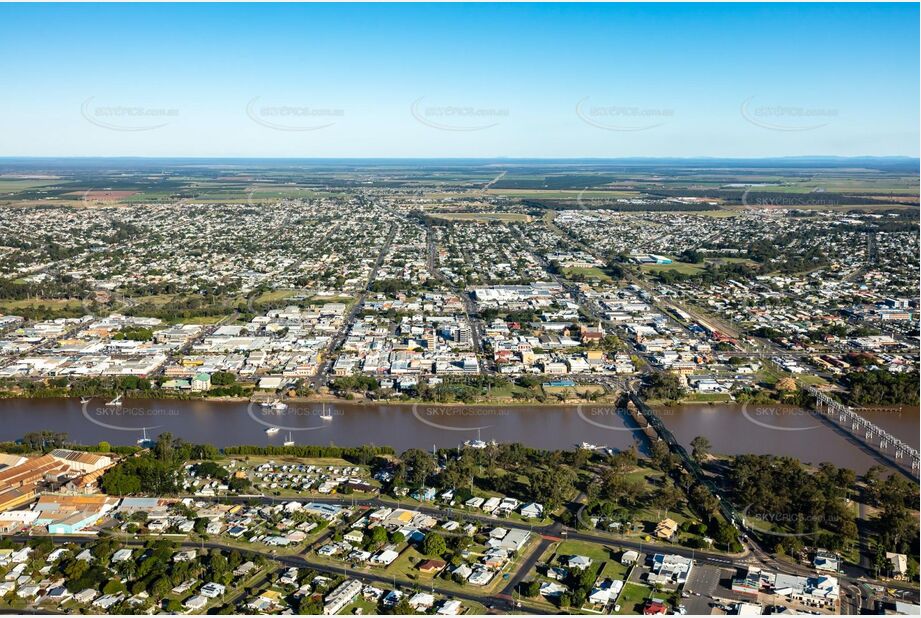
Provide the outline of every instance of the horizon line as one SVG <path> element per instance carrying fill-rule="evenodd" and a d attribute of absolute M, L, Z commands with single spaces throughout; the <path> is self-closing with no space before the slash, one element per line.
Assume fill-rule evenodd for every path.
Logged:
<path fill-rule="evenodd" d="M 535 156 L 531 157 L 503 156 L 471 156 L 463 157 L 441 156 L 322 156 L 233 155 L 0 155 L 0 160 L 69 159 L 195 159 L 218 160 L 252 159 L 263 160 L 370 160 L 445 160 L 468 161 L 613 161 L 636 160 L 765 160 L 792 159 L 839 159 L 844 160 L 867 159 L 904 159 L 921 161 L 921 155 L 837 155 L 811 154 L 806 155 L 738 156 L 717 156 L 709 155 L 689 156 L 667 155 L 645 156 L 613 156 L 609 157 L 585 156 Z"/>

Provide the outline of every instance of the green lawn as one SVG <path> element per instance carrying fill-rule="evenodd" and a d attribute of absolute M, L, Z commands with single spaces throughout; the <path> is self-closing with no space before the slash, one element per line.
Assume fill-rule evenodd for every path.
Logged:
<path fill-rule="evenodd" d="M 616 602 L 621 608 L 617 613 L 622 615 L 627 614 L 637 615 L 642 614 L 642 607 L 646 600 L 650 595 L 652 591 L 649 587 L 634 583 L 628 582 L 624 586 Z"/>
<path fill-rule="evenodd" d="M 596 563 L 611 561 L 618 561 L 621 551 L 612 544 L 608 545 L 580 541 L 568 540 L 560 543 L 555 550 L 556 557 L 561 558 L 565 556 L 578 555 L 586 556 L 592 559 Z"/>
<path fill-rule="evenodd" d="M 676 271 L 683 274 L 693 275 L 701 272 L 705 269 L 705 264 L 695 264 L 676 261 L 670 264 L 643 264 L 640 266 L 641 270 L 651 273 L 659 271 Z"/>
<path fill-rule="evenodd" d="M 598 267 L 572 267 L 568 268 L 564 268 L 563 273 L 565 277 L 570 278 L 579 275 L 589 279 L 598 279 L 604 281 L 609 281 L 612 279 Z"/>
<path fill-rule="evenodd" d="M 359 595 L 354 602 L 348 605 L 339 612 L 339 615 L 354 615 L 356 609 L 361 608 L 363 615 L 374 615 L 380 613 L 376 604 L 368 601 Z"/>

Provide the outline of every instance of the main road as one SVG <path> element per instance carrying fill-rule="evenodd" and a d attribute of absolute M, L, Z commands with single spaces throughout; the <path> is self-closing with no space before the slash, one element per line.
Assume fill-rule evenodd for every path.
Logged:
<path fill-rule="evenodd" d="M 332 354 L 342 346 L 349 331 L 364 303 L 370 287 L 375 280 L 378 272 L 389 250 L 396 233 L 396 224 L 391 224 L 387 237 L 370 272 L 365 285 L 342 324 L 325 349 L 326 357 L 319 365 L 316 373 L 311 379 L 311 384 L 315 390 L 322 386 L 333 363 Z"/>

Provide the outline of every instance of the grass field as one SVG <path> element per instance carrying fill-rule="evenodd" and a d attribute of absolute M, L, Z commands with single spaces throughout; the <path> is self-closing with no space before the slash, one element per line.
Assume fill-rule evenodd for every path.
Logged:
<path fill-rule="evenodd" d="M 565 277 L 570 278 L 580 275 L 583 277 L 590 279 L 597 279 L 603 281 L 609 281 L 612 279 L 598 267 L 573 267 L 571 268 L 564 268 L 563 273 Z"/>
<path fill-rule="evenodd" d="M 685 274 L 696 274 L 704 270 L 704 264 L 695 264 L 680 262 L 677 261 L 670 264 L 643 264 L 640 266 L 641 270 L 651 273 L 658 271 L 676 271 Z"/>
<path fill-rule="evenodd" d="M 256 304 L 272 302 L 285 299 L 299 294 L 298 290 L 282 289 L 277 289 L 266 292 L 257 297 L 253 302 Z"/>
<path fill-rule="evenodd" d="M 0 178 L 0 194 L 7 193 L 11 193 L 44 187 L 57 186 L 66 186 L 69 182 L 58 179 L 48 178 L 37 179 L 19 178 Z"/>
<path fill-rule="evenodd" d="M 605 390 L 603 386 L 595 384 L 581 384 L 574 387 L 562 386 L 543 386 L 543 391 L 549 395 L 564 395 L 569 398 L 574 398 L 579 397 L 584 393 L 604 393 Z"/>
<path fill-rule="evenodd" d="M 492 221 L 509 222 L 530 222 L 532 218 L 528 215 L 521 213 L 503 213 L 499 212 L 465 213 L 457 212 L 459 213 L 431 213 L 432 218 L 450 221 L 471 222 L 488 222 Z"/>
<path fill-rule="evenodd" d="M 603 200 L 607 199 L 637 197 L 641 195 L 639 191 L 616 190 L 607 191 L 603 190 L 555 190 L 533 189 L 489 189 L 486 193 L 508 197 L 576 200 L 581 195 L 582 200 Z"/>
<path fill-rule="evenodd" d="M 598 563 L 619 560 L 620 550 L 612 545 L 605 545 L 580 541 L 567 540 L 560 543 L 556 548 L 555 556 L 560 557 L 576 555 L 586 556 L 592 559 L 594 563 Z"/>
<path fill-rule="evenodd" d="M 82 301 L 75 299 L 23 299 L 21 300 L 5 300 L 0 303 L 0 313 L 5 313 L 14 314 L 18 311 L 38 310 L 42 307 L 44 312 L 56 315 L 69 315 L 73 316 L 80 315 L 89 311 Z"/>

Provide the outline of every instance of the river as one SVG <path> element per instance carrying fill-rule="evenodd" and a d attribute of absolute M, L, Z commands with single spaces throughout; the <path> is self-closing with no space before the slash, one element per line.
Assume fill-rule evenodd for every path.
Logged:
<path fill-rule="evenodd" d="M 142 437 L 144 428 L 150 438 L 167 431 L 190 442 L 210 443 L 219 446 L 242 444 L 281 444 L 289 439 L 298 444 L 354 446 L 364 444 L 389 445 L 400 451 L 410 448 L 454 447 L 468 440 L 515 442 L 546 449 L 571 449 L 582 442 L 622 449 L 639 442 L 642 451 L 646 446 L 633 421 L 610 406 L 588 404 L 581 406 L 484 406 L 386 405 L 291 403 L 286 410 L 275 410 L 243 402 L 163 400 L 125 400 L 121 407 L 107 406 L 101 398 L 83 405 L 76 399 L 0 400 L 0 441 L 19 440 L 26 432 L 46 430 L 66 432 L 71 440 L 85 444 L 104 440 L 114 444 L 132 444 Z M 711 441 L 713 452 L 729 454 L 750 453 L 789 455 L 811 463 L 826 461 L 862 472 L 878 461 L 822 421 L 797 408 L 702 404 L 657 409 L 663 420 L 681 442 L 687 446 L 696 435 L 704 435 Z M 911 444 L 918 446 L 918 408 L 904 408 L 901 412 L 881 411 L 869 418 Z"/>

